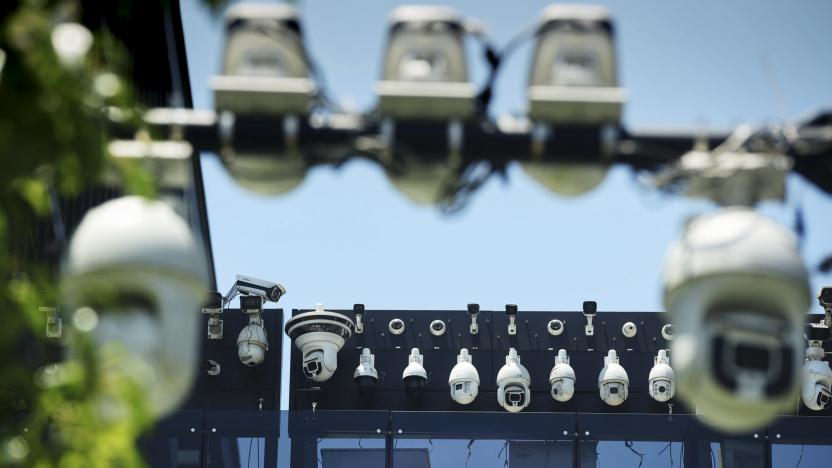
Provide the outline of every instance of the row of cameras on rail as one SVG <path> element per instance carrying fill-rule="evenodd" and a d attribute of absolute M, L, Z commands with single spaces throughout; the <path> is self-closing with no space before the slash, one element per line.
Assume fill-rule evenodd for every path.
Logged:
<path fill-rule="evenodd" d="M 803 333 L 811 295 L 806 267 L 799 254 L 793 232 L 748 208 L 722 208 L 689 220 L 667 254 L 663 278 L 665 307 L 676 332 L 670 348 L 679 396 L 697 410 L 703 420 L 722 430 L 736 432 L 764 427 L 781 413 L 793 411 L 798 393 L 809 408 L 820 410 L 829 405 L 832 374 L 821 346 L 832 320 L 832 288 L 824 288 L 819 298 L 828 318 Z M 143 360 L 149 375 L 141 381 L 157 415 L 172 411 L 186 394 L 199 367 L 199 322 L 195 316 L 203 306 L 209 281 L 205 250 L 183 218 L 166 202 L 130 196 L 112 200 L 88 211 L 70 241 L 62 267 L 60 310 L 73 315 L 71 331 L 87 334 L 102 346 L 114 342 L 125 348 L 124 358 Z M 344 314 L 317 310 L 298 314 L 287 321 L 286 332 L 303 354 L 303 360 L 317 359 L 322 369 L 336 369 L 337 353 L 356 328 L 352 320 Z M 244 312 L 251 312 L 248 333 L 237 341 L 257 353 L 259 331 L 264 330 L 261 316 L 262 299 L 275 301 L 285 292 L 275 284 L 242 278 L 243 284 L 231 289 L 243 294 Z M 50 315 L 52 331 L 60 317 Z M 257 298 L 258 308 L 244 305 Z M 80 320 L 95 314 L 97 321 Z"/>
<path fill-rule="evenodd" d="M 395 159 L 404 155 L 388 155 L 399 169 L 388 171 L 388 176 L 398 189 L 416 203 L 436 203 L 443 183 L 457 168 L 458 153 L 463 140 L 463 122 L 475 116 L 478 91 L 469 76 L 464 39 L 485 34 L 481 25 L 444 6 L 408 5 L 392 10 L 381 80 L 376 83 L 382 142 L 390 149 L 395 141 L 396 122 L 431 121 L 448 125 L 449 154 L 445 160 L 430 161 Z M 528 117 L 533 126 L 531 149 L 540 151 L 549 128 L 559 125 L 597 127 L 601 136 L 602 128 L 619 126 L 626 92 L 618 86 L 612 20 L 608 11 L 600 6 L 554 4 L 543 10 L 536 26 L 536 43 L 528 85 Z M 231 7 L 226 14 L 226 39 L 222 74 L 211 79 L 217 111 L 233 123 L 232 115 L 270 115 L 284 118 L 287 147 L 296 143 L 299 119 L 307 117 L 317 89 L 298 14 L 291 5 L 244 3 Z M 230 175 L 241 185 L 258 193 L 283 194 L 301 184 L 307 167 L 297 150 L 278 155 L 237 153 L 227 144 L 221 155 Z M 572 196 L 591 190 L 604 180 L 607 168 L 603 163 L 590 161 L 585 164 L 529 162 L 522 165 L 529 174 L 555 193 Z M 514 121 L 514 125 L 528 126 L 527 122 Z"/>

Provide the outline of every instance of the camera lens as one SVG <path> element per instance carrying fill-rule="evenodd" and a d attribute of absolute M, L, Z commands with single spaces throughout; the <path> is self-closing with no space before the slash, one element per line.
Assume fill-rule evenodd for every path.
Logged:
<path fill-rule="evenodd" d="M 391 324 L 391 325 L 393 329 L 401 329 L 403 323 L 396 321 Z"/>
<path fill-rule="evenodd" d="M 616 386 L 612 386 L 611 388 L 610 386 L 609 392 L 611 395 L 615 395 L 619 393 L 619 388 Z"/>
<path fill-rule="evenodd" d="M 440 322 L 434 322 L 432 326 L 432 327 L 435 331 L 439 331 L 443 329 L 444 327 L 442 323 Z"/>
<path fill-rule="evenodd" d="M 666 391 L 666 387 L 662 385 L 663 386 L 659 386 L 658 389 L 659 393 L 664 393 Z"/>

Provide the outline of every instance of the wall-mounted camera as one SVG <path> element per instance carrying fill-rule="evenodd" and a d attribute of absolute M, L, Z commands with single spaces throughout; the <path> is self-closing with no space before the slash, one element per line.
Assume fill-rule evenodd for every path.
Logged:
<path fill-rule="evenodd" d="M 558 336 L 562 334 L 565 328 L 564 323 L 560 320 L 554 319 L 549 321 L 547 325 L 547 330 L 550 335 L 554 336 Z"/>
<path fill-rule="evenodd" d="M 445 333 L 446 329 L 446 325 L 444 321 L 440 320 L 434 320 L 429 324 L 430 333 L 434 336 L 441 336 Z"/>
<path fill-rule="evenodd" d="M 237 339 L 238 353 L 238 357 L 243 364 L 250 367 L 255 367 L 264 361 L 266 352 L 268 351 L 268 341 L 262 316 L 262 310 L 263 298 L 259 296 L 254 295 L 252 296 L 241 296 L 240 301 L 241 312 L 248 315 L 249 319 L 248 323 L 240 332 Z"/>
<path fill-rule="evenodd" d="M 369 348 L 363 348 L 361 356 L 359 358 L 359 364 L 355 370 L 353 376 L 353 381 L 357 384 L 359 393 L 363 396 L 370 394 L 375 388 L 378 381 L 378 373 L 374 365 L 374 356 Z"/>
<path fill-rule="evenodd" d="M 402 334 L 405 330 L 405 323 L 401 319 L 395 318 L 389 322 L 388 327 L 389 332 L 394 335 L 398 335 Z"/>
<path fill-rule="evenodd" d="M 619 406 L 628 398 L 629 380 L 627 372 L 619 363 L 619 359 L 615 350 L 609 350 L 608 354 L 604 359 L 604 367 L 599 374 L 598 381 L 600 396 L 605 403 L 611 406 Z"/>
<path fill-rule="evenodd" d="M 290 318 L 286 323 L 285 332 L 293 341 L 302 354 L 303 375 L 316 382 L 324 382 L 332 376 L 337 368 L 337 354 L 354 330 L 354 322 L 348 317 L 339 313 L 324 310 L 323 304 L 318 303 L 315 311 L 301 313 Z"/>
<path fill-rule="evenodd" d="M 456 402 L 463 405 L 469 404 L 475 400 L 478 394 L 478 389 L 480 382 L 479 374 L 472 362 L 472 358 L 469 354 L 467 349 L 462 348 L 457 358 L 457 363 L 452 369 L 449 375 L 449 382 L 451 398 Z"/>
<path fill-rule="evenodd" d="M 529 405 L 531 396 L 530 389 L 531 381 L 529 371 L 520 363 L 520 357 L 514 348 L 510 348 L 509 353 L 506 357 L 505 365 L 501 367 L 497 375 L 496 383 L 498 387 L 497 394 L 498 404 L 509 412 L 517 412 L 521 411 Z"/>
<path fill-rule="evenodd" d="M 411 352 L 408 358 L 408 365 L 404 370 L 402 376 L 402 380 L 404 384 L 406 393 L 412 397 L 416 397 L 420 396 L 427 381 L 427 373 L 424 367 L 423 357 L 418 348 L 412 348 Z"/>
<path fill-rule="evenodd" d="M 666 350 L 659 350 L 654 360 L 654 365 L 651 369 L 648 379 L 649 391 L 649 395 L 655 400 L 659 402 L 666 402 L 674 397 L 676 381 L 675 374 L 670 364 L 670 359 L 667 355 Z"/>
<path fill-rule="evenodd" d="M 551 395 L 554 400 L 561 402 L 567 402 L 574 396 L 576 378 L 574 370 L 570 364 L 570 360 L 565 349 L 560 349 L 555 360 L 555 365 L 550 373 L 549 380 L 551 387 Z"/>

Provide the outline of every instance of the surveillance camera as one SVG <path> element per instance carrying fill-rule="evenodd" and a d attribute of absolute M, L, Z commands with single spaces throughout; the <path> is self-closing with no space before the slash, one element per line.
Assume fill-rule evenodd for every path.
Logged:
<path fill-rule="evenodd" d="M 636 325 L 632 322 L 626 322 L 622 327 L 622 333 L 624 337 L 629 338 L 634 338 L 637 334 L 637 329 Z"/>
<path fill-rule="evenodd" d="M 597 303 L 594 301 L 583 301 L 582 308 L 583 314 L 586 318 L 585 333 L 586 336 L 594 336 L 594 330 L 593 319 L 597 312 Z"/>
<path fill-rule="evenodd" d="M 547 325 L 547 329 L 550 335 L 554 336 L 558 336 L 562 334 L 564 330 L 564 325 L 562 321 L 557 319 L 552 319 L 554 320 L 549 321 Z"/>
<path fill-rule="evenodd" d="M 359 359 L 359 364 L 353 374 L 353 379 L 358 386 L 359 394 L 366 395 L 372 392 L 377 384 L 378 378 L 378 373 L 374 366 L 374 356 L 369 348 L 363 348 L 362 353 Z"/>
<path fill-rule="evenodd" d="M 354 322 L 348 317 L 339 313 L 324 310 L 323 304 L 318 303 L 315 311 L 301 313 L 290 318 L 286 323 L 285 332 L 293 341 L 302 354 L 303 373 L 308 378 L 316 382 L 324 382 L 332 376 L 337 368 L 337 353 L 352 334 L 354 329 Z"/>
<path fill-rule="evenodd" d="M 507 328 L 507 335 L 516 335 L 517 331 L 516 321 L 516 317 L 518 313 L 518 306 L 515 304 L 506 304 L 505 308 L 509 321 Z"/>
<path fill-rule="evenodd" d="M 818 300 L 821 307 L 822 307 L 826 310 L 832 309 L 832 287 L 822 287 L 818 296 Z"/>
<path fill-rule="evenodd" d="M 802 379 L 801 398 L 806 407 L 814 411 L 821 411 L 827 408 L 832 400 L 832 371 L 828 362 L 824 361 L 825 352 L 822 346 L 823 340 L 812 340 L 812 338 L 829 338 L 829 327 L 821 326 L 821 336 L 810 336 L 810 345 L 806 351 L 806 357 L 802 372 Z"/>
<path fill-rule="evenodd" d="M 136 196 L 128 196 L 109 201 L 88 211 L 75 231 L 68 247 L 61 271 L 61 309 L 71 311 L 87 308 L 94 310 L 99 320 L 88 327 L 71 327 L 88 335 L 99 350 L 97 358 L 115 360 L 110 368 L 118 370 L 142 370 L 142 374 L 132 373 L 126 378 L 135 379 L 147 397 L 149 410 L 153 416 L 159 417 L 175 409 L 188 392 L 199 366 L 198 362 L 200 311 L 208 286 L 208 274 L 203 246 L 194 236 L 187 222 L 165 203 Z M 108 353 L 110 344 L 118 344 L 125 352 L 117 355 Z M 74 352 L 74 341 L 70 339 L 70 352 Z"/>
<path fill-rule="evenodd" d="M 405 324 L 401 319 L 395 318 L 390 321 L 388 325 L 388 329 L 392 335 L 399 335 L 403 333 L 405 329 Z"/>
<path fill-rule="evenodd" d="M 518 412 L 529 406 L 531 397 L 530 388 L 531 380 L 528 370 L 520 363 L 520 357 L 514 348 L 510 348 L 509 353 L 506 357 L 506 363 L 498 372 L 496 381 L 498 388 L 497 396 L 498 404 L 509 412 Z"/>
<path fill-rule="evenodd" d="M 674 332 L 675 334 L 674 326 L 671 324 L 665 324 L 661 329 L 661 334 L 663 338 L 667 341 L 672 341 L 674 338 Z"/>
<path fill-rule="evenodd" d="M 787 229 L 749 209 L 736 207 L 722 209 L 696 218 L 687 223 L 681 238 L 672 245 L 666 258 L 664 277 L 664 302 L 676 331 L 672 344 L 672 353 L 680 396 L 697 409 L 699 419 L 723 431 L 744 432 L 762 428 L 774 419 L 777 414 L 792 407 L 799 385 L 800 354 L 803 348 L 803 326 L 810 296 L 807 271 L 798 251 L 794 235 Z"/>
<path fill-rule="evenodd" d="M 598 381 L 601 400 L 611 406 L 619 406 L 627 399 L 628 395 L 629 379 L 626 370 L 619 364 L 619 360 L 615 350 L 609 350 L 608 354 L 604 359 L 604 367 L 599 374 Z"/>
<path fill-rule="evenodd" d="M 286 292 L 285 288 L 281 285 L 277 283 L 248 276 L 238 274 L 234 285 L 231 291 L 225 296 L 230 298 L 234 293 L 238 293 L 246 295 L 253 295 L 261 297 L 265 300 L 277 303 Z"/>
<path fill-rule="evenodd" d="M 549 380 L 551 387 L 551 394 L 553 399 L 560 402 L 567 402 L 573 397 L 575 389 L 575 383 L 576 379 L 574 370 L 570 364 L 570 360 L 565 349 L 560 349 L 555 360 L 555 365 L 550 374 Z"/>
<path fill-rule="evenodd" d="M 423 358 L 418 348 L 412 348 L 408 361 L 408 366 L 403 370 L 402 379 L 405 386 L 405 390 L 408 395 L 412 397 L 416 397 L 420 395 L 427 381 L 427 374 L 423 364 Z"/>
<path fill-rule="evenodd" d="M 265 354 L 268 349 L 268 343 L 265 329 L 261 320 L 256 322 L 251 322 L 244 327 L 240 332 L 237 339 L 238 353 L 238 357 L 243 364 L 250 367 L 254 367 L 262 363 L 265 358 Z"/>
<path fill-rule="evenodd" d="M 467 349 L 462 348 L 457 358 L 457 363 L 452 369 L 449 376 L 449 382 L 451 398 L 456 402 L 460 404 L 469 404 L 474 401 L 478 394 L 478 389 L 480 382 L 479 375 L 477 370 L 472 363 L 472 358 L 469 354 Z"/>
<path fill-rule="evenodd" d="M 430 323 L 429 328 L 432 335 L 436 336 L 440 336 L 444 334 L 446 330 L 446 324 L 441 320 L 435 320 Z"/>
<path fill-rule="evenodd" d="M 470 327 L 469 332 L 473 335 L 478 334 L 478 327 L 477 318 L 480 311 L 480 305 L 472 303 L 467 305 L 467 312 L 471 319 Z"/>
<path fill-rule="evenodd" d="M 648 377 L 649 389 L 649 395 L 658 402 L 666 402 L 673 398 L 675 394 L 675 374 L 670 364 L 670 360 L 667 354 L 666 350 L 659 350 L 657 355 L 654 359 L 654 365 L 651 370 Z"/>

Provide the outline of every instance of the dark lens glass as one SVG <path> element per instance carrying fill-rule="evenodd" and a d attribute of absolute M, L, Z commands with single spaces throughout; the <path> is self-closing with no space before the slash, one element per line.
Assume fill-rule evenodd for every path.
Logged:
<path fill-rule="evenodd" d="M 666 387 L 664 386 L 660 386 L 659 385 L 658 390 L 660 393 L 664 393 L 666 391 Z"/>
<path fill-rule="evenodd" d="M 399 321 L 396 321 L 391 325 L 393 329 L 397 329 L 396 330 L 400 329 L 403 325 L 403 323 Z"/>
<path fill-rule="evenodd" d="M 443 324 L 439 323 L 435 323 L 433 326 L 433 329 L 436 331 L 438 331 L 442 329 L 443 328 Z"/>
<path fill-rule="evenodd" d="M 614 395 L 619 393 L 619 390 L 617 386 L 612 386 L 614 387 L 610 387 L 609 392 L 609 393 Z"/>

